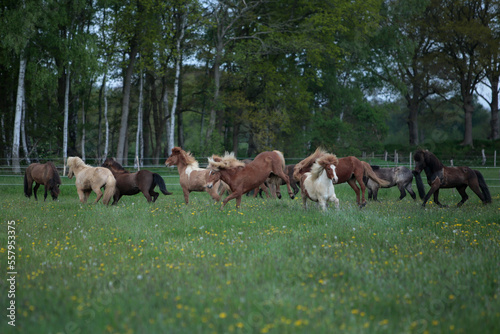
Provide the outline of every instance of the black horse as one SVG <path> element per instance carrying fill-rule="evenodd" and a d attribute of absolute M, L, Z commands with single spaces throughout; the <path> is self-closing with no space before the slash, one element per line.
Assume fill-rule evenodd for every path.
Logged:
<path fill-rule="evenodd" d="M 459 208 L 469 198 L 465 191 L 468 185 L 484 204 L 491 203 L 491 197 L 490 192 L 482 174 L 478 171 L 465 166 L 459 167 L 445 167 L 436 156 L 427 150 L 417 150 L 414 155 L 414 159 L 416 163 L 413 173 L 415 177 L 418 191 L 420 196 L 423 200 L 423 205 L 424 208 L 431 195 L 434 195 L 434 202 L 441 207 L 444 206 L 438 201 L 439 188 L 456 188 L 463 199 L 457 205 Z M 427 177 L 428 183 L 431 187 L 430 191 L 425 195 L 423 182 L 420 173 L 424 170 Z"/>
<path fill-rule="evenodd" d="M 399 200 L 402 200 L 406 195 L 407 191 L 413 199 L 416 200 L 416 195 L 412 188 L 413 175 L 410 169 L 406 167 L 402 166 L 395 167 L 389 168 L 382 168 L 379 166 L 370 165 L 375 174 L 381 179 L 388 181 L 390 184 L 387 186 L 381 188 L 389 188 L 397 185 L 400 192 Z M 368 189 L 368 199 L 377 200 L 378 191 L 381 186 L 377 183 L 365 176 L 363 180 L 366 185 Z"/>

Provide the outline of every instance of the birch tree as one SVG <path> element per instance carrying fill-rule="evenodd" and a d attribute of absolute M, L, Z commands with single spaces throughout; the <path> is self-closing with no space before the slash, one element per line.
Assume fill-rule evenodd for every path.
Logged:
<path fill-rule="evenodd" d="M 20 143 L 21 127 L 22 113 L 23 103 L 25 91 L 24 92 L 25 82 L 26 64 L 26 60 L 23 53 L 21 56 L 19 68 L 19 75 L 17 91 L 15 115 L 13 135 L 12 150 L 12 165 L 14 173 L 21 173 L 20 164 L 19 153 Z"/>

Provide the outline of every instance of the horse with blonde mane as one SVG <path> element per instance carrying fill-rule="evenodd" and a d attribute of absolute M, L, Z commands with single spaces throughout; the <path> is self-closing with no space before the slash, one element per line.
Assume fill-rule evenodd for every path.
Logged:
<path fill-rule="evenodd" d="M 112 173 L 108 168 L 100 167 L 94 167 L 87 165 L 78 157 L 68 157 L 67 161 L 67 165 L 69 169 L 68 174 L 68 178 L 71 179 L 75 175 L 76 179 L 75 184 L 79 197 L 81 203 L 86 203 L 92 191 L 96 192 L 97 197 L 94 203 L 95 205 L 102 197 L 104 205 L 108 205 L 115 192 L 116 186 L 116 180 Z M 104 195 L 100 188 L 105 187 Z"/>
<path fill-rule="evenodd" d="M 337 184 L 347 182 L 356 193 L 356 199 L 357 203 L 360 207 L 364 207 L 366 205 L 365 192 L 366 187 L 362 177 L 365 176 L 377 183 L 382 187 L 387 187 L 389 182 L 381 179 L 375 174 L 368 163 L 360 161 L 360 160 L 353 156 L 347 156 L 349 157 L 340 158 L 336 170 L 338 178 Z M 304 173 L 311 171 L 312 166 L 316 160 L 329 153 L 318 147 L 315 152 L 308 157 L 297 164 L 294 169 L 294 176 L 295 180 L 299 181 Z M 361 199 L 360 196 L 360 187 L 361 189 Z M 359 186 L 356 184 L 356 180 Z"/>
<path fill-rule="evenodd" d="M 333 184 L 338 182 L 338 178 L 336 172 L 336 165 L 338 164 L 338 160 L 336 156 L 332 154 L 325 154 L 314 162 L 311 169 L 311 172 L 304 173 L 301 178 L 300 183 L 303 204 L 303 208 L 307 208 L 307 199 L 318 202 L 322 209 L 326 212 L 328 202 L 334 202 L 337 208 L 339 207 L 339 201 L 335 194 L 334 188 Z"/>
<path fill-rule="evenodd" d="M 198 163 L 191 153 L 185 151 L 179 147 L 174 147 L 170 156 L 165 162 L 166 167 L 176 165 L 177 167 L 180 178 L 180 184 L 183 191 L 185 202 L 187 205 L 189 202 L 189 196 L 190 192 L 207 192 L 216 202 L 220 201 L 222 192 L 229 188 L 222 182 L 218 182 L 215 187 L 207 188 L 209 170 L 200 168 Z"/>
<path fill-rule="evenodd" d="M 229 200 L 236 198 L 236 208 L 240 207 L 242 195 L 249 191 L 258 187 L 265 182 L 271 173 L 279 177 L 285 181 L 287 185 L 289 196 L 293 199 L 294 195 L 291 189 L 288 176 L 284 173 L 285 163 L 283 155 L 280 151 L 266 151 L 258 154 L 252 162 L 245 164 L 234 157 L 234 153 L 226 153 L 224 157 L 220 157 L 215 155 L 208 159 L 210 172 L 208 187 L 212 187 L 215 182 L 221 180 L 228 184 L 232 192 L 223 200 L 222 209 Z"/>

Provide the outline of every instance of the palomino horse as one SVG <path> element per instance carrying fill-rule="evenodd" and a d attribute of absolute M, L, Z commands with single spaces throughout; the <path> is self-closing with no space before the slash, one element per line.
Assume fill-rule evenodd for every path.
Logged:
<path fill-rule="evenodd" d="M 75 184 L 79 196 L 80 202 L 85 203 L 93 190 L 96 193 L 97 197 L 94 203 L 95 205 L 103 196 L 103 204 L 108 205 L 115 192 L 116 186 L 116 180 L 112 173 L 109 169 L 102 167 L 94 167 L 87 165 L 78 157 L 68 157 L 67 161 L 67 165 L 69 169 L 68 174 L 68 178 L 71 179 L 75 174 L 76 178 Z M 100 189 L 105 186 L 104 195 Z"/>
<path fill-rule="evenodd" d="M 312 165 L 311 172 L 307 172 L 302 175 L 300 184 L 301 188 L 303 207 L 307 209 L 307 199 L 318 202 L 323 210 L 326 211 L 328 202 L 334 202 L 337 208 L 339 207 L 339 201 L 335 194 L 333 183 L 337 183 L 338 179 L 336 172 L 336 165 L 338 164 L 338 160 L 336 156 L 332 154 L 325 154 Z"/>
<path fill-rule="evenodd" d="M 290 185 L 288 177 L 284 172 L 285 161 L 282 153 L 276 150 L 263 152 L 256 156 L 254 160 L 246 165 L 242 162 L 237 160 L 232 153 L 228 153 L 222 158 L 214 155 L 208 159 L 210 172 L 208 187 L 212 187 L 215 182 L 221 180 L 227 183 L 233 192 L 224 199 L 221 210 L 229 200 L 236 198 L 236 207 L 240 208 L 241 196 L 247 192 L 256 188 L 266 181 L 270 174 L 272 173 L 281 178 L 286 182 L 290 198 L 294 198 Z"/>
<path fill-rule="evenodd" d="M 366 205 L 365 192 L 366 187 L 363 181 L 363 176 L 366 176 L 380 185 L 380 186 L 385 187 L 390 183 L 377 177 L 368 163 L 360 161 L 360 160 L 353 156 L 347 156 L 349 157 L 340 158 L 336 170 L 338 178 L 338 184 L 347 182 L 355 192 L 357 203 L 360 207 L 364 207 Z M 314 153 L 296 165 L 294 171 L 294 176 L 295 180 L 300 180 L 303 174 L 310 171 L 314 162 L 319 158 L 328 153 L 320 148 L 318 148 Z M 361 199 L 360 196 L 360 187 L 361 189 Z M 358 182 L 359 186 L 357 186 L 356 181 Z"/>
<path fill-rule="evenodd" d="M 216 202 L 220 201 L 221 193 L 229 187 L 221 182 L 222 183 L 218 183 L 212 188 L 207 188 L 209 170 L 200 168 L 198 163 L 191 153 L 185 151 L 179 147 L 173 147 L 171 156 L 165 161 L 165 165 L 167 166 L 177 165 L 180 178 L 180 184 L 183 191 L 185 202 L 187 205 L 189 202 L 189 196 L 190 192 L 207 192 Z"/>
<path fill-rule="evenodd" d="M 434 202 L 441 207 L 443 206 L 438 199 L 440 188 L 456 188 L 463 199 L 457 205 L 459 208 L 469 198 L 465 191 L 468 185 L 484 204 L 491 203 L 491 196 L 487 185 L 482 174 L 478 171 L 465 166 L 459 167 L 445 167 L 436 156 L 427 150 L 417 150 L 414 155 L 414 159 L 416 163 L 413 173 L 415 176 L 417 187 L 420 196 L 423 200 L 423 205 L 424 208 L 431 195 L 434 195 Z M 424 187 L 420 173 L 424 170 L 427 177 L 428 183 L 431 187 L 428 193 L 425 195 Z"/>
<path fill-rule="evenodd" d="M 102 166 L 111 170 L 116 180 L 116 190 L 114 196 L 114 200 L 112 204 L 115 205 L 123 195 L 134 195 L 140 192 L 145 196 L 148 202 L 155 202 L 159 195 L 154 189 L 157 185 L 162 193 L 165 195 L 171 195 L 172 193 L 167 190 L 163 178 L 157 173 L 146 170 L 141 170 L 132 174 L 126 170 L 117 162 L 112 158 L 107 158 L 104 162 Z"/>
<path fill-rule="evenodd" d="M 389 168 L 383 168 L 376 166 L 370 165 L 375 174 L 380 178 L 389 182 L 390 184 L 385 188 L 389 188 L 397 185 L 400 192 L 399 200 L 402 200 L 406 195 L 407 191 L 415 201 L 416 195 L 412 188 L 413 175 L 410 169 L 404 166 L 401 166 Z M 366 177 L 362 178 L 368 189 L 368 199 L 372 199 L 377 201 L 377 197 L 379 188 L 380 188 L 379 184 Z"/>
<path fill-rule="evenodd" d="M 35 200 L 37 200 L 37 191 L 41 184 L 43 184 L 45 189 L 44 198 L 45 202 L 49 190 L 53 199 L 53 200 L 57 200 L 58 196 L 60 192 L 59 185 L 61 184 L 61 180 L 56 168 L 54 164 L 50 161 L 44 164 L 36 163 L 30 164 L 26 170 L 24 180 L 24 192 L 26 197 L 30 198 L 32 194 L 32 186 L 34 181 L 36 184 L 34 188 L 33 188 Z"/>

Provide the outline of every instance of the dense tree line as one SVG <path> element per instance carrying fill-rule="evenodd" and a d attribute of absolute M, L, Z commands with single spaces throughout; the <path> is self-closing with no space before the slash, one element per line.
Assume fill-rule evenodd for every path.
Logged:
<path fill-rule="evenodd" d="M 0 8 L 0 69 L 2 157 L 16 169 L 20 162 L 35 158 L 87 155 L 99 159 L 114 155 L 120 163 L 137 155 L 158 164 L 176 144 L 199 154 L 219 153 L 227 149 L 248 157 L 266 149 L 280 149 L 287 155 L 300 156 L 319 145 L 350 154 L 381 149 L 391 124 L 406 123 L 404 132 L 409 145 L 418 146 L 428 135 L 428 115 L 447 115 L 440 121 L 445 127 L 458 122 L 463 144 L 473 146 L 474 120 L 480 106 L 478 99 L 484 98 L 490 110 L 482 130 L 492 140 L 499 139 L 498 102 L 500 67 L 499 0 L 359 0 L 214 0 L 208 1 L 186 0 L 4 0 Z M 391 94 L 396 100 L 373 98 L 382 94 Z M 480 83 L 488 94 L 477 91 Z"/>

